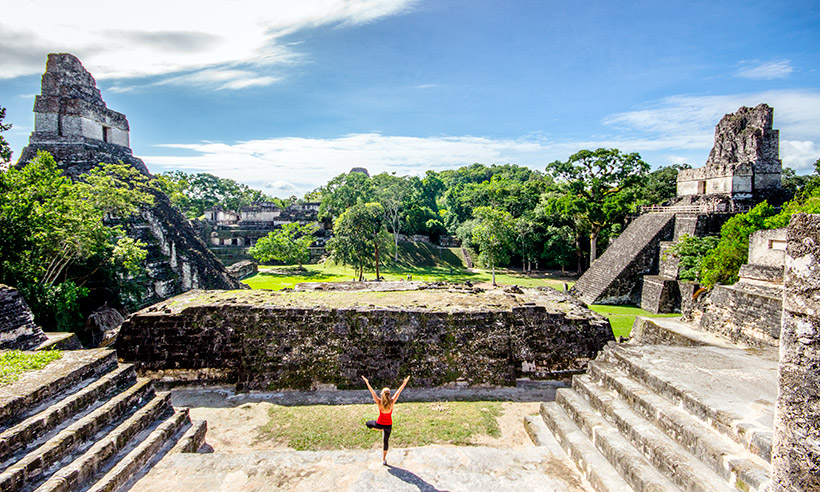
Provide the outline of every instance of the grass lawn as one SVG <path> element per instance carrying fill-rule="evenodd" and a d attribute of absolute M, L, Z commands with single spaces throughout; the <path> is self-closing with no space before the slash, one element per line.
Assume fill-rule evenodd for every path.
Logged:
<path fill-rule="evenodd" d="M 607 317 L 610 321 L 613 331 L 614 337 L 623 336 L 629 336 L 636 317 L 638 316 L 659 317 L 679 317 L 681 314 L 654 314 L 634 306 L 616 305 L 590 305 L 590 309 Z"/>
<path fill-rule="evenodd" d="M 346 266 L 326 263 L 318 265 L 304 265 L 302 272 L 295 267 L 261 267 L 258 274 L 242 281 L 254 289 L 263 289 L 280 290 L 287 287 L 291 288 L 299 282 L 333 282 L 354 280 L 355 276 L 354 268 Z M 381 276 L 387 280 L 407 279 L 407 274 L 411 275 L 413 280 L 432 281 L 445 281 L 455 283 L 463 283 L 468 280 L 473 283 L 492 282 L 491 272 L 477 270 L 455 269 L 450 273 L 450 268 L 436 267 L 403 268 L 389 267 L 380 271 Z M 524 287 L 546 286 L 561 290 L 563 282 L 544 274 L 525 275 L 508 271 L 502 272 L 496 271 L 496 283 L 503 285 L 518 285 Z M 366 279 L 372 279 L 376 276 L 372 273 L 364 275 Z M 574 282 L 568 282 L 569 286 Z"/>
<path fill-rule="evenodd" d="M 488 282 L 492 280 L 491 272 L 477 269 L 467 270 L 460 248 L 439 248 L 425 243 L 399 242 L 399 260 L 395 262 L 392 255 L 388 255 L 380 269 L 380 275 L 387 280 L 407 279 L 408 273 L 414 280 L 431 281 L 446 281 L 456 283 L 468 281 L 475 283 Z M 302 271 L 293 266 L 275 267 L 260 267 L 260 273 L 242 281 L 254 289 L 264 289 L 279 290 L 292 287 L 301 282 L 325 282 L 348 281 L 355 279 L 355 271 L 352 267 L 326 262 L 322 264 L 305 265 Z M 557 277 L 546 274 L 537 274 L 527 275 L 512 271 L 503 270 L 496 273 L 496 283 L 504 285 L 518 285 L 524 287 L 548 286 L 561 290 L 563 281 Z M 365 279 L 374 279 L 376 274 L 372 271 L 365 271 Z M 570 280 L 569 285 L 575 283 Z"/>
<path fill-rule="evenodd" d="M 51 350 L 31 352 L 16 350 L 11 350 L 6 352 L 0 353 L 0 385 L 8 384 L 18 379 L 22 373 L 43 368 L 49 363 L 62 357 L 62 353 L 58 350 Z"/>
<path fill-rule="evenodd" d="M 298 450 L 364 449 L 382 446 L 382 433 L 365 427 L 365 422 L 377 418 L 377 410 L 374 404 L 352 405 L 274 406 L 269 411 L 270 421 L 260 429 L 259 440 L 271 440 Z M 482 435 L 499 437 L 501 433 L 496 419 L 502 414 L 502 402 L 410 402 L 397 404 L 393 416 L 395 427 L 389 441 L 397 447 L 411 447 L 438 444 L 470 445 L 474 437 Z"/>

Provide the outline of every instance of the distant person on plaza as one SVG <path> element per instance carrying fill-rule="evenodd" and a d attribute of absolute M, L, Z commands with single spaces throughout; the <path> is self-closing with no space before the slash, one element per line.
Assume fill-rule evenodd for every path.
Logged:
<path fill-rule="evenodd" d="M 386 387 L 382 389 L 379 398 L 366 377 L 362 375 L 362 378 L 366 384 L 379 410 L 379 416 L 377 420 L 366 421 L 366 426 L 371 429 L 381 430 L 383 433 L 383 464 L 387 465 L 386 457 L 388 450 L 389 437 L 392 431 L 392 413 L 396 402 L 411 376 L 406 377 L 401 385 L 391 398 L 390 388 Z"/>

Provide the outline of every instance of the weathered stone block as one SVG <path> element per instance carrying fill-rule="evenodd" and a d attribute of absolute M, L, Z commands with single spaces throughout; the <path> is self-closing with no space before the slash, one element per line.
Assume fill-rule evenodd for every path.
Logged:
<path fill-rule="evenodd" d="M 0 349 L 33 349 L 46 340 L 46 336 L 40 327 L 34 324 L 34 316 L 18 290 L 0 283 Z"/>
<path fill-rule="evenodd" d="M 774 492 L 820 490 L 820 389 L 820 215 L 799 214 L 792 217 L 788 228 L 784 283 L 785 287 L 780 344 L 780 355 L 778 397 L 775 415 L 775 432 L 772 463 Z"/>
<path fill-rule="evenodd" d="M 544 378 L 581 370 L 613 336 L 608 321 L 576 304 L 571 298 L 555 291 L 528 291 L 521 297 L 503 293 L 469 294 L 443 291 L 449 299 L 469 301 L 464 308 L 455 303 L 448 307 L 412 308 L 412 299 L 442 298 L 443 293 L 416 291 L 386 293 L 397 296 L 408 296 L 406 305 L 355 306 L 350 299 L 356 296 L 376 295 L 367 302 L 379 302 L 381 293 L 276 292 L 252 291 L 244 299 L 242 292 L 211 293 L 193 292 L 132 315 L 122 326 L 116 345 L 121 359 L 135 362 L 141 371 L 157 371 L 205 369 L 226 370 L 239 389 L 308 388 L 320 382 L 343 387 L 359 385 L 359 374 L 370 374 L 376 383 L 411 374 L 418 385 L 439 385 L 462 378 L 474 384 L 513 384 L 518 377 Z M 320 306 L 333 293 L 340 306 Z M 519 297 L 537 301 L 539 305 L 520 305 Z M 292 306 L 308 299 L 318 299 L 311 306 Z M 523 362 L 534 368 L 532 372 L 522 373 Z M 491 308 L 475 306 L 486 303 L 495 305 Z"/>

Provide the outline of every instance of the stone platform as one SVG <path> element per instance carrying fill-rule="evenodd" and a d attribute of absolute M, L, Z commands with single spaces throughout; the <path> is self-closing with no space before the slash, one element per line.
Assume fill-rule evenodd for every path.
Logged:
<path fill-rule="evenodd" d="M 180 454 L 167 457 L 129 489 L 134 492 L 208 492 L 235 491 L 252 492 L 275 491 L 329 491 L 368 492 L 380 491 L 435 492 L 440 491 L 461 492 L 489 491 L 500 492 L 583 492 L 591 490 L 582 485 L 571 465 L 561 454 L 560 450 L 552 451 L 545 447 L 527 447 L 507 449 L 480 447 L 456 447 L 428 446 L 428 447 L 391 450 L 388 456 L 389 466 L 381 465 L 381 450 L 299 452 L 295 451 L 271 451 L 240 454 Z"/>
<path fill-rule="evenodd" d="M 587 374 L 574 376 L 572 389 L 558 389 L 555 402 L 542 403 L 541 410 L 543 421 L 597 492 L 646 491 L 766 491 L 771 482 L 771 469 L 774 409 L 777 396 L 778 353 L 776 348 L 757 349 L 740 347 L 677 320 L 638 318 L 633 341 L 628 344 L 611 343 L 589 366 Z M 536 428 L 541 424 L 540 420 L 529 423 Z"/>
<path fill-rule="evenodd" d="M 150 380 L 137 378 L 133 365 L 118 365 L 115 351 L 105 349 L 64 351 L 62 358 L 51 363 L 41 370 L 23 373 L 17 381 L 0 387 L 0 491 L 9 492 L 50 491 L 54 492 L 85 491 L 99 492 L 116 490 L 143 467 L 167 453 L 195 451 L 204 439 L 205 422 L 191 424 L 187 409 L 174 409 L 170 402 L 170 394 L 155 392 Z"/>

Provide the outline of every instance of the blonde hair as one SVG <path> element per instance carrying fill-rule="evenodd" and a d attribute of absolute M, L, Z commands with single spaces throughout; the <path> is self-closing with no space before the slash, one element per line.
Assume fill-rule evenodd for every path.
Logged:
<path fill-rule="evenodd" d="M 384 387 L 381 391 L 381 396 L 380 401 L 382 409 L 386 411 L 390 410 L 392 406 L 392 402 L 390 396 L 390 390 L 388 387 Z"/>

